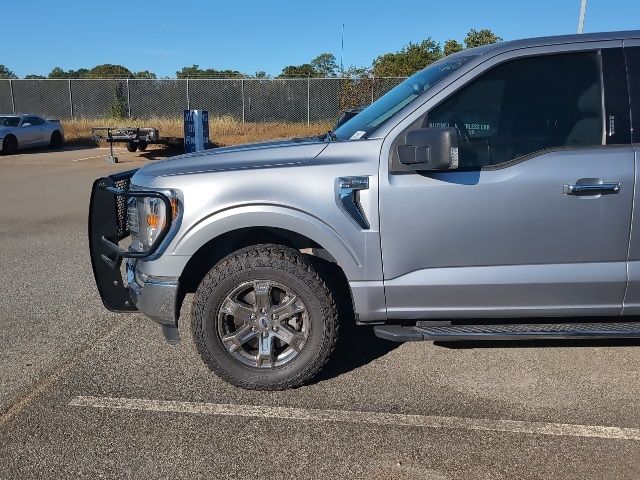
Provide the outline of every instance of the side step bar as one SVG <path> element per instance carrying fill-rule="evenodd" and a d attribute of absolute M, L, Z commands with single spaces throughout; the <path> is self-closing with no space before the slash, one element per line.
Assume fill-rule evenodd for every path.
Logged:
<path fill-rule="evenodd" d="M 375 334 L 380 338 L 397 342 L 418 341 L 453 341 L 476 340 L 522 340 L 545 339 L 600 339 L 623 338 L 640 338 L 640 322 L 614 322 L 610 323 L 569 323 L 547 324 L 502 324 L 411 326 L 391 325 L 380 325 L 374 327 Z"/>

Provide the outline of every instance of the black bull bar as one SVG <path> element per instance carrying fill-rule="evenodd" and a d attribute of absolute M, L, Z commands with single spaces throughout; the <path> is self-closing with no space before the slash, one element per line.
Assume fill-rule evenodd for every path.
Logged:
<path fill-rule="evenodd" d="M 97 179 L 94 183 L 91 194 L 88 224 L 89 248 L 93 272 L 97 287 L 103 303 L 108 310 L 115 312 L 133 312 L 138 311 L 132 300 L 129 290 L 124 282 L 121 267 L 123 258 L 144 258 L 152 255 L 168 233 L 172 220 L 172 206 L 169 198 L 161 192 L 146 190 L 130 190 L 130 180 L 137 170 L 132 170 Z M 117 243 L 131 235 L 127 225 L 127 202 L 130 197 L 146 197 L 159 198 L 164 204 L 167 218 L 157 239 L 146 251 L 124 251 Z"/>

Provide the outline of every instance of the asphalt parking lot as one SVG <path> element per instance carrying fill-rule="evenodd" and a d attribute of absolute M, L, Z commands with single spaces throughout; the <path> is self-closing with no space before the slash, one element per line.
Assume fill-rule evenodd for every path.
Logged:
<path fill-rule="evenodd" d="M 351 329 L 333 361 L 314 384 L 285 392 L 248 392 L 223 383 L 204 367 L 191 343 L 188 320 L 180 325 L 182 340 L 175 348 L 164 343 L 159 328 L 139 315 L 118 316 L 104 310 L 93 284 L 86 235 L 89 191 L 94 178 L 155 160 L 120 151 L 120 165 L 106 164 L 103 149 L 79 149 L 54 152 L 36 150 L 0 158 L 0 443 L 0 479 L 59 478 L 415 478 L 426 479 L 471 478 L 640 478 L 640 342 L 516 344 L 437 345 L 422 343 L 397 345 L 376 339 L 367 328 Z M 181 316 L 188 319 L 188 297 Z"/>

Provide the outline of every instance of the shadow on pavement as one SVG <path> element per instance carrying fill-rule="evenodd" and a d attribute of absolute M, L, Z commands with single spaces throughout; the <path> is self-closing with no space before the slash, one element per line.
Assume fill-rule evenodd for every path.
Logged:
<path fill-rule="evenodd" d="M 337 377 L 363 366 L 385 355 L 402 344 L 381 339 L 375 336 L 373 326 L 359 326 L 355 324 L 353 308 L 350 292 L 343 273 L 336 265 L 313 256 L 308 257 L 320 275 L 324 278 L 328 285 L 342 285 L 333 290 L 341 321 L 339 338 L 333 355 L 325 367 L 311 383 L 313 384 Z M 337 276 L 341 277 L 341 281 L 336 281 Z"/>
<path fill-rule="evenodd" d="M 94 143 L 75 143 L 67 144 L 60 148 L 40 147 L 32 147 L 22 148 L 15 154 L 10 155 L 12 156 L 18 156 L 22 154 L 36 155 L 76 151 L 80 150 L 95 149 L 97 145 Z M 0 157 L 3 156 L 0 152 Z"/>
<path fill-rule="evenodd" d="M 175 156 L 180 155 L 184 153 L 184 149 L 181 147 L 168 147 L 164 148 L 160 148 L 150 149 L 140 153 L 138 157 L 148 160 L 163 160 Z"/>
<path fill-rule="evenodd" d="M 142 153 L 140 153 L 140 157 L 144 158 L 148 160 L 163 160 L 174 156 L 181 155 L 185 153 L 183 146 L 167 146 L 162 148 L 156 148 L 150 149 Z M 223 146 L 214 142 L 210 142 L 209 146 L 205 151 Z"/>
<path fill-rule="evenodd" d="M 315 383 L 334 378 L 363 366 L 389 353 L 401 345 L 400 343 L 390 341 L 381 339 L 375 336 L 373 327 L 369 326 L 357 326 L 351 317 L 342 323 L 340 339 L 336 347 L 334 354 L 327 365 L 314 380 L 312 383 Z"/>

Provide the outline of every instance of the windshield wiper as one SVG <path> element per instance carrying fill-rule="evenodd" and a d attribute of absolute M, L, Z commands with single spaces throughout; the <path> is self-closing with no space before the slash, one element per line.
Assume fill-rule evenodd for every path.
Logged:
<path fill-rule="evenodd" d="M 332 141 L 337 140 L 337 136 L 336 136 L 334 131 L 333 130 L 329 130 L 329 131 L 323 134 L 313 137 L 322 140 L 327 140 Z"/>
<path fill-rule="evenodd" d="M 291 139 L 296 143 L 312 140 L 322 140 L 322 141 L 326 140 L 333 141 L 337 140 L 337 137 L 333 130 L 331 130 L 323 134 L 314 136 L 302 137 L 298 137 Z"/>

